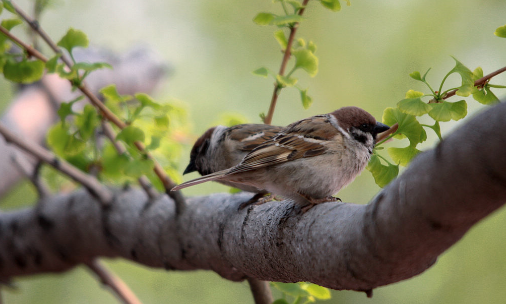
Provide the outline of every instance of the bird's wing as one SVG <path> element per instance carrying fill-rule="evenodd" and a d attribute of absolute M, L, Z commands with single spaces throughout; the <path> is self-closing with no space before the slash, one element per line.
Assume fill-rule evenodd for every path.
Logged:
<path fill-rule="evenodd" d="M 323 115 L 302 120 L 292 124 L 277 134 L 273 139 L 263 143 L 246 155 L 244 159 L 237 165 L 229 170 L 225 175 L 229 175 L 244 172 L 295 160 L 300 158 L 311 157 L 323 154 L 327 150 L 325 142 L 335 137 L 339 131 L 329 123 L 327 115 Z"/>
<path fill-rule="evenodd" d="M 251 124 L 246 127 L 243 126 L 235 128 L 234 127 L 230 127 L 227 135 L 233 140 L 240 143 L 237 148 L 242 151 L 248 152 L 254 149 L 265 142 L 272 139 L 275 135 L 284 129 L 283 127 L 269 125 L 259 124 Z"/>

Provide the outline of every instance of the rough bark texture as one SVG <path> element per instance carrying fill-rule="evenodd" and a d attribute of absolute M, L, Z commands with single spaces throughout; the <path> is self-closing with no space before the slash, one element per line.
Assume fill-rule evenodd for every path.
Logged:
<path fill-rule="evenodd" d="M 173 203 L 166 195 L 150 203 L 141 190 L 118 191 L 114 203 L 105 210 L 84 191 L 49 198 L 34 208 L 0 214 L 0 279 L 51 271 L 63 271 L 98 256 L 127 258 L 149 266 L 180 270 L 203 269 L 213 270 L 228 279 L 236 281 L 249 277 L 264 280 L 289 282 L 308 281 L 335 289 L 369 290 L 417 275 L 435 263 L 438 256 L 461 238 L 470 227 L 506 202 L 506 159 L 504 149 L 506 138 L 506 104 L 500 104 L 478 115 L 448 137 L 434 149 L 420 154 L 402 175 L 385 188 L 370 204 L 328 203 L 320 204 L 303 215 L 290 201 L 272 202 L 238 211 L 238 206 L 252 196 L 247 193 L 234 195 L 219 194 L 189 199 L 185 212 L 176 220 Z"/>

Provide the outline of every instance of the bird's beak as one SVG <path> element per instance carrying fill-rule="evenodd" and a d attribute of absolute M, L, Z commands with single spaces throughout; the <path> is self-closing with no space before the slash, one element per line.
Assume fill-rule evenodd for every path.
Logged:
<path fill-rule="evenodd" d="M 379 122 L 377 122 L 374 128 L 374 133 L 377 134 L 384 132 L 390 129 L 390 127 L 389 126 Z"/>
<path fill-rule="evenodd" d="M 197 169 L 195 165 L 195 163 L 192 159 L 189 164 L 186 168 L 184 172 L 183 171 L 183 175 L 184 175 L 188 173 L 195 172 Z"/>

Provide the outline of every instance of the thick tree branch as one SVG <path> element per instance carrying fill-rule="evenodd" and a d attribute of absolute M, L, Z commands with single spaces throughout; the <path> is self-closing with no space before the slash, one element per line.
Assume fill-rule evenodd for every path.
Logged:
<path fill-rule="evenodd" d="M 291 282 L 308 281 L 336 289 L 347 289 L 371 292 L 373 288 L 409 278 L 422 272 L 434 264 L 438 256 L 456 242 L 475 224 L 506 202 L 506 158 L 503 151 L 506 138 L 506 104 L 502 103 L 478 115 L 448 137 L 434 149 L 420 154 L 403 174 L 389 185 L 367 206 L 337 202 L 320 204 L 303 215 L 291 201 L 272 202 L 238 211 L 238 206 L 252 196 L 247 193 L 234 195 L 220 194 L 190 199 L 186 210 L 176 219 L 173 201 L 164 195 L 150 204 L 143 190 L 118 191 L 112 204 L 107 207 L 99 205 L 84 191 L 54 197 L 40 207 L 0 214 L 0 280 L 16 276 L 52 271 L 65 271 L 78 264 L 89 262 L 98 256 L 126 258 L 149 266 L 180 270 L 209 269 L 230 280 L 237 281 L 250 277 L 262 280 Z"/>

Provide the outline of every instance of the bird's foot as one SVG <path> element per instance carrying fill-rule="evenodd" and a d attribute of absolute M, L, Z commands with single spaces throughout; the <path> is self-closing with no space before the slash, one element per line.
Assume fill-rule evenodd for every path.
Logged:
<path fill-rule="evenodd" d="M 309 197 L 306 197 L 309 202 L 309 204 L 301 208 L 301 210 L 303 214 L 310 210 L 310 209 L 316 205 L 327 202 L 335 202 L 339 201 L 342 202 L 342 200 L 340 198 L 331 196 L 328 196 L 323 198 L 317 199 Z"/>
<path fill-rule="evenodd" d="M 241 210 L 250 205 L 260 205 L 269 202 L 273 200 L 279 200 L 279 198 L 274 195 L 273 195 L 266 193 L 256 193 L 252 198 L 247 201 L 240 204 L 238 210 Z"/>

